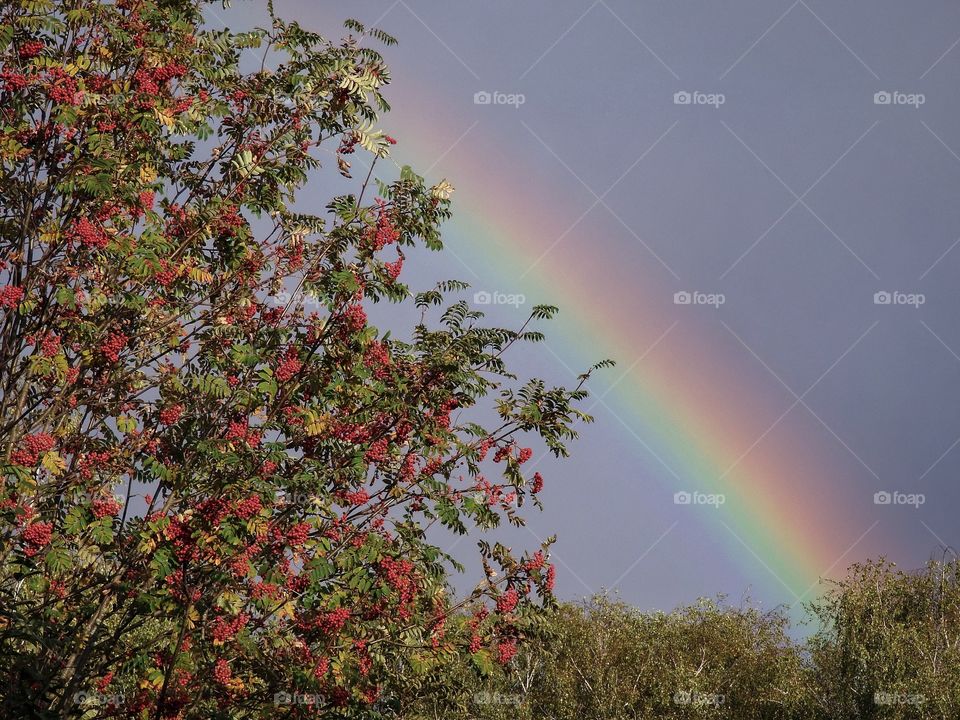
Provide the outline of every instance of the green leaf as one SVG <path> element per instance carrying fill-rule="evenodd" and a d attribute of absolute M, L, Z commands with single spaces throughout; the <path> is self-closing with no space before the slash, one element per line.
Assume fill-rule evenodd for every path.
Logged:
<path fill-rule="evenodd" d="M 471 655 L 471 660 L 473 664 L 482 675 L 486 676 L 493 672 L 495 666 L 489 653 L 486 649 L 482 649 Z"/>
<path fill-rule="evenodd" d="M 99 545 L 105 545 L 111 543 L 114 537 L 114 533 L 112 525 L 112 520 L 108 518 L 103 519 L 91 524 L 90 528 L 91 532 L 91 536 L 95 543 Z"/>
<path fill-rule="evenodd" d="M 58 574 L 70 570 L 73 566 L 73 562 L 71 557 L 65 550 L 57 548 L 52 548 L 46 553 L 45 562 L 47 566 L 52 572 Z"/>
<path fill-rule="evenodd" d="M 82 506 L 74 506 L 68 512 L 64 520 L 64 529 L 68 535 L 75 535 L 80 533 L 86 528 L 88 523 L 87 518 L 87 510 Z"/>
<path fill-rule="evenodd" d="M 117 427 L 120 432 L 127 434 L 137 429 L 137 422 L 135 418 L 127 415 L 122 415 L 117 418 Z"/>

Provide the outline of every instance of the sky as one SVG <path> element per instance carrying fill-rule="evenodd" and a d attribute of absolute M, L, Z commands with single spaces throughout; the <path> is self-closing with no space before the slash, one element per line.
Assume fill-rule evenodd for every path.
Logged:
<path fill-rule="evenodd" d="M 471 282 L 469 297 L 496 323 L 517 326 L 536 302 L 558 305 L 561 315 L 544 328 L 548 340 L 510 358 L 517 372 L 567 384 L 594 361 L 611 357 L 619 364 L 594 376 L 586 405 L 597 421 L 582 428 L 569 460 L 534 457 L 546 480 L 545 511 L 528 513 L 528 527 L 506 533 L 517 549 L 554 533 L 559 596 L 571 600 L 608 590 L 644 609 L 667 609 L 720 593 L 768 606 L 785 605 L 793 615 L 852 564 L 881 556 L 912 569 L 958 545 L 960 446 L 960 283 L 960 125 L 960 5 L 950 2 L 736 0 L 729 2 L 522 0 L 470 3 L 411 0 L 274 1 L 278 14 L 336 39 L 349 16 L 393 34 L 400 44 L 384 50 L 394 80 L 385 92 L 393 108 L 381 124 L 398 142 L 392 157 L 436 182 L 443 177 L 454 185 L 454 218 L 444 227 L 445 252 L 416 256 L 404 278 L 416 290 L 448 277 Z M 234 29 L 263 19 L 262 2 L 217 14 Z"/>

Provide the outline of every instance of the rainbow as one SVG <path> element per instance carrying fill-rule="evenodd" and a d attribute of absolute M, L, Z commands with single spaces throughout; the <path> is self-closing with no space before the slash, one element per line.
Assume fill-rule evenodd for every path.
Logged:
<path fill-rule="evenodd" d="M 656 258 L 635 252 L 623 257 L 585 236 L 583 222 L 570 231 L 568 219 L 553 219 L 551 210 L 565 201 L 552 197 L 544 183 L 522 186 L 516 176 L 538 172 L 504 174 L 492 159 L 501 153 L 505 168 L 515 158 L 483 135 L 481 126 L 444 156 L 444 172 L 456 187 L 454 216 L 445 233 L 446 243 L 468 266 L 497 281 L 504 292 L 523 292 L 530 300 L 561 306 L 560 320 L 547 328 L 550 342 L 560 341 L 583 368 L 605 356 L 617 360 L 618 367 L 605 373 L 616 383 L 604 400 L 631 441 L 639 443 L 652 459 L 649 474 L 667 478 L 672 485 L 665 493 L 677 490 L 723 493 L 727 501 L 718 509 L 695 509 L 749 578 L 791 604 L 799 597 L 810 599 L 822 577 L 842 573 L 855 556 L 861 556 L 869 542 L 857 537 L 837 469 L 817 460 L 824 445 L 824 430 L 806 432 L 785 421 L 772 431 L 768 428 L 794 400 L 790 395 L 766 397 L 756 374 L 765 372 L 758 360 L 715 349 L 730 346 L 731 335 L 702 313 L 682 318 L 662 342 L 656 343 L 670 325 L 664 318 L 675 287 L 668 287 Z M 395 112 L 383 122 L 401 140 L 393 155 L 421 170 L 423 162 L 447 152 L 473 120 L 431 113 L 404 118 Z M 402 93 L 405 106 L 430 109 L 437 99 L 405 84 Z M 581 207 L 582 199 L 569 198 L 572 207 Z M 448 118 L 439 125 L 423 117 Z"/>

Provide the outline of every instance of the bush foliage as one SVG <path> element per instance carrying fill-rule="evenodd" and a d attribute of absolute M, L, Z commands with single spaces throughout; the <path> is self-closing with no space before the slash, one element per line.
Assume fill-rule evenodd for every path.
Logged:
<path fill-rule="evenodd" d="M 643 718 L 713 718 L 735 720 L 946 720 L 960 716 L 960 561 L 932 562 L 920 572 L 906 573 L 883 561 L 854 566 L 845 580 L 829 584 L 821 599 L 810 605 L 812 633 L 804 639 L 798 628 L 791 631 L 784 608 L 762 613 L 752 606 L 736 607 L 708 600 L 667 613 L 645 613 L 602 595 L 582 604 L 564 604 L 552 615 L 543 634 L 522 648 L 511 664 L 480 678 L 465 664 L 446 666 L 447 675 L 435 682 L 440 689 L 418 702 L 416 711 L 403 717 L 511 720 L 602 718 L 620 720 Z"/>

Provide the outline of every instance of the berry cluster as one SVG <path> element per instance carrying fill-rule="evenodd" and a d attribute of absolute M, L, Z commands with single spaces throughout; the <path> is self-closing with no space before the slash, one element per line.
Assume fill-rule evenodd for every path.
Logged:
<path fill-rule="evenodd" d="M 369 500 L 369 495 L 365 489 L 361 489 L 355 492 L 346 493 L 345 496 L 346 501 L 351 505 L 356 506 L 360 506 L 366 504 Z"/>
<path fill-rule="evenodd" d="M 42 356 L 48 358 L 56 356 L 60 352 L 61 343 L 60 339 L 54 332 L 47 332 L 42 339 L 40 343 L 40 351 Z"/>
<path fill-rule="evenodd" d="M 120 353 L 126 346 L 129 338 L 123 332 L 111 332 L 106 340 L 100 346 L 100 350 L 103 356 L 112 363 L 118 362 Z"/>
<path fill-rule="evenodd" d="M 362 306 L 358 304 L 352 304 L 346 308 L 342 317 L 344 328 L 347 332 L 354 333 L 358 332 L 366 326 L 367 320 L 367 316 Z"/>
<path fill-rule="evenodd" d="M 66 71 L 59 67 L 53 67 L 47 70 L 47 75 L 48 81 L 47 88 L 47 92 L 50 98 L 55 102 L 59 104 L 74 105 L 79 102 L 80 96 L 76 79 L 70 76 Z"/>
<path fill-rule="evenodd" d="M 504 615 L 513 611 L 518 603 L 518 593 L 514 588 L 510 588 L 498 598 L 496 606 L 499 613 Z"/>
<path fill-rule="evenodd" d="M 161 423 L 165 425 L 173 425 L 178 422 L 178 421 L 182 415 L 184 408 L 182 404 L 177 404 L 165 408 L 160 412 L 159 417 Z"/>
<path fill-rule="evenodd" d="M 222 644 L 230 640 L 241 630 L 246 626 L 249 620 L 249 615 L 242 612 L 232 618 L 225 618 L 221 616 L 216 616 L 211 624 L 211 630 L 214 644 Z"/>
<path fill-rule="evenodd" d="M 214 678 L 221 686 L 229 686 L 232 676 L 232 672 L 228 661 L 221 658 L 216 661 L 213 673 Z"/>
<path fill-rule="evenodd" d="M 52 535 L 52 524 L 48 522 L 37 522 L 29 525 L 23 532 L 23 539 L 27 546 L 24 551 L 25 555 L 32 557 L 50 542 Z"/>
<path fill-rule="evenodd" d="M 111 459 L 111 453 L 108 451 L 99 452 L 95 451 L 82 456 L 78 459 L 76 464 L 78 472 L 81 478 L 88 480 L 93 476 L 94 470 L 103 468 Z"/>
<path fill-rule="evenodd" d="M 400 237 L 399 232 L 395 229 L 388 212 L 384 209 L 384 205 L 383 201 L 378 199 L 378 203 L 380 208 L 377 220 L 376 226 L 370 229 L 368 233 L 368 240 L 373 251 L 379 251 L 384 247 L 397 241 Z"/>
<path fill-rule="evenodd" d="M 14 464 L 29 467 L 35 466 L 39 461 L 40 455 L 52 449 L 55 443 L 53 437 L 46 433 L 40 433 L 26 436 L 23 440 L 22 446 L 11 454 L 11 459 Z"/>
<path fill-rule="evenodd" d="M 5 67 L 0 72 L 0 86 L 6 92 L 13 93 L 23 89 L 29 85 L 31 81 L 29 77 L 19 72 Z"/>
<path fill-rule="evenodd" d="M 517 648 L 516 641 L 512 640 L 504 640 L 497 645 L 497 661 L 502 665 L 506 665 L 517 654 Z"/>
<path fill-rule="evenodd" d="M 288 530 L 286 537 L 288 544 L 293 548 L 302 547 L 306 542 L 309 536 L 310 526 L 308 523 L 302 522 L 295 525 Z"/>
<path fill-rule="evenodd" d="M 91 506 L 92 513 L 97 520 L 107 516 L 116 516 L 119 512 L 122 506 L 115 498 L 100 498 L 92 501 Z"/>
<path fill-rule="evenodd" d="M 297 356 L 297 352 L 295 348 L 290 348 L 286 353 L 284 358 L 277 367 L 274 374 L 276 378 L 279 382 L 286 382 L 299 373 L 303 365 Z"/>
<path fill-rule="evenodd" d="M 18 49 L 18 54 L 20 58 L 26 60 L 31 59 L 39 55 L 45 49 L 45 43 L 40 40 L 32 40 L 22 43 Z"/>
<path fill-rule="evenodd" d="M 315 627 L 330 636 L 337 635 L 350 617 L 350 611 L 344 608 L 337 608 L 337 609 L 321 614 L 314 623 Z"/>
<path fill-rule="evenodd" d="M 241 501 L 236 506 L 234 512 L 236 516 L 242 519 L 247 519 L 259 513 L 262 508 L 262 502 L 260 496 L 256 495 L 252 496 Z"/>
<path fill-rule="evenodd" d="M 0 307 L 15 308 L 24 296 L 24 292 L 21 287 L 8 285 L 6 286 L 0 287 Z"/>
<path fill-rule="evenodd" d="M 225 439 L 232 442 L 237 441 L 245 443 L 250 447 L 255 447 L 259 445 L 263 435 L 258 431 L 249 428 L 246 422 L 240 421 L 230 421 L 228 429 L 225 435 Z"/>
<path fill-rule="evenodd" d="M 72 225 L 70 232 L 71 239 L 79 242 L 82 246 L 93 249 L 101 249 L 107 245 L 109 238 L 103 228 L 95 224 L 86 218 L 81 218 Z"/>
<path fill-rule="evenodd" d="M 533 494 L 539 493 L 543 489 L 544 481 L 542 476 L 539 472 L 535 472 L 533 477 L 532 490 Z"/>

